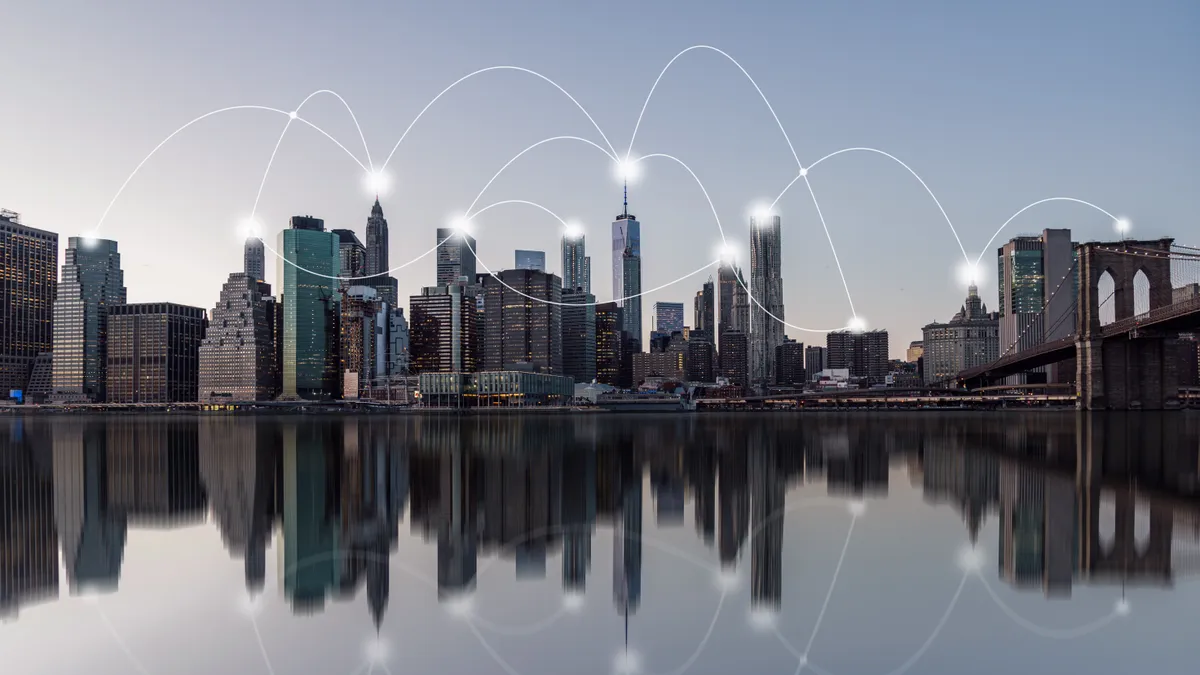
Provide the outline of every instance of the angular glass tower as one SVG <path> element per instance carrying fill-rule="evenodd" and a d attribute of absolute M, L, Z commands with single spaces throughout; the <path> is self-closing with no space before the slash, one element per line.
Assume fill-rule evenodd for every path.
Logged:
<path fill-rule="evenodd" d="M 325 231 L 323 219 L 307 217 L 292 217 L 290 228 L 280 233 L 279 249 L 284 259 L 278 266 L 279 287 L 283 303 L 282 396 L 286 398 L 325 399 L 334 397 L 340 388 L 337 383 L 339 294 L 337 277 L 340 273 L 339 236 Z"/>
<path fill-rule="evenodd" d="M 106 382 L 107 307 L 126 303 L 126 294 L 116 241 L 70 236 L 54 307 L 53 340 L 53 395 L 62 400 L 84 400 L 104 403 Z"/>
<path fill-rule="evenodd" d="M 617 216 L 612 225 L 613 297 L 617 305 L 622 308 L 623 330 L 640 344 L 643 340 L 642 323 L 640 224 L 633 215 L 628 212 L 627 190 L 623 213 Z"/>
<path fill-rule="evenodd" d="M 779 216 L 752 217 L 750 225 L 751 233 L 751 326 L 750 375 L 751 383 L 759 388 L 764 387 L 775 380 L 775 348 L 784 342 L 784 318 L 783 285 L 781 266 L 781 225 Z"/>

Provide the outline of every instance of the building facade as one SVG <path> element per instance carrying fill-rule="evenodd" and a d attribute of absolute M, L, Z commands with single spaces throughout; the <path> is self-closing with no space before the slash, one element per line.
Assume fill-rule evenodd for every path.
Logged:
<path fill-rule="evenodd" d="M 719 353 L 720 375 L 736 386 L 744 387 L 748 385 L 749 355 L 749 338 L 747 334 L 738 330 L 730 330 L 722 335 Z"/>
<path fill-rule="evenodd" d="M 381 362 L 377 357 L 379 327 L 378 322 L 382 304 L 375 289 L 367 286 L 354 285 L 347 288 L 340 302 L 339 343 L 340 368 L 343 398 L 354 399 L 367 394 L 373 384 L 381 374 L 376 371 Z"/>
<path fill-rule="evenodd" d="M 520 269 L 537 271 L 545 273 L 546 269 L 545 252 L 541 251 L 525 250 L 515 250 L 515 268 Z"/>
<path fill-rule="evenodd" d="M 616 387 L 628 387 L 628 384 L 622 385 L 622 365 L 624 360 L 623 351 L 624 344 L 622 308 L 615 302 L 597 304 L 595 308 L 596 371 L 597 369 L 596 381 L 600 384 Z"/>
<path fill-rule="evenodd" d="M 411 374 L 436 373 L 469 373 L 477 371 L 477 322 L 476 291 L 474 286 L 459 282 L 443 286 L 423 288 L 422 294 L 410 297 L 409 308 L 410 370 Z"/>
<path fill-rule="evenodd" d="M 717 327 L 715 313 L 714 281 L 710 277 L 703 285 L 694 298 L 694 311 L 693 328 L 698 331 L 702 331 L 709 337 L 710 341 L 715 341 L 717 334 Z"/>
<path fill-rule="evenodd" d="M 751 289 L 753 298 L 751 307 L 750 336 L 751 346 L 750 363 L 752 387 L 762 388 L 775 380 L 775 348 L 784 342 L 784 318 L 783 285 L 781 262 L 781 225 L 779 216 L 752 216 L 750 225 L 751 235 Z"/>
<path fill-rule="evenodd" d="M 997 313 L 989 313 L 979 297 L 976 285 L 971 285 L 966 299 L 958 313 L 946 323 L 932 323 L 923 327 L 923 382 L 928 385 L 951 382 L 962 370 L 991 363 L 999 358 L 999 317 Z"/>
<path fill-rule="evenodd" d="M 819 373 L 828 368 L 827 353 L 827 349 L 823 346 L 812 345 L 805 348 L 805 370 L 809 381 L 815 381 Z"/>
<path fill-rule="evenodd" d="M 655 314 L 655 325 L 652 332 L 668 336 L 676 332 L 684 332 L 684 303 L 666 302 L 656 302 L 654 306 Z"/>
<path fill-rule="evenodd" d="M 865 379 L 868 384 L 883 384 L 887 375 L 890 371 L 889 359 L 888 332 L 882 329 L 861 332 L 843 331 L 835 331 L 827 334 L 827 369 L 833 370 L 844 369 L 849 370 L 849 377 Z"/>
<path fill-rule="evenodd" d="M 923 341 L 911 341 L 906 353 L 906 362 L 915 363 L 924 355 L 924 345 Z"/>
<path fill-rule="evenodd" d="M 597 355 L 598 347 L 595 297 L 591 294 L 578 289 L 573 292 L 564 291 L 562 298 L 561 318 L 562 334 L 563 372 L 573 378 L 576 383 L 589 383 L 597 379 Z"/>
<path fill-rule="evenodd" d="M 612 225 L 613 299 L 622 310 L 623 330 L 640 345 L 643 339 L 642 324 L 642 281 L 640 235 L 640 225 L 635 216 L 629 213 L 626 199 L 625 207 L 622 214 L 618 215 Z"/>
<path fill-rule="evenodd" d="M 279 234 L 279 249 L 284 258 L 296 264 L 278 264 L 279 288 L 283 307 L 282 320 L 282 396 L 289 399 L 328 400 L 336 397 L 341 390 L 338 348 L 339 295 L 337 278 L 340 274 L 340 239 L 335 233 L 324 231 L 324 221 L 310 216 L 292 217 L 290 227 Z"/>
<path fill-rule="evenodd" d="M 402 307 L 391 308 L 388 314 L 389 323 L 388 338 L 388 354 L 390 374 L 398 376 L 407 375 L 410 371 L 411 367 L 409 326 Z"/>
<path fill-rule="evenodd" d="M 1018 353 L 1048 341 L 1068 336 L 1075 332 L 1076 315 L 1072 309 L 1078 296 L 1078 271 L 1075 262 L 1075 248 L 1069 229 L 1046 229 L 1038 236 L 1014 238 L 998 249 L 999 328 L 1000 356 Z M 1011 378 L 1010 383 L 1017 384 L 1029 381 L 1073 381 L 1075 366 L 1071 363 L 1044 367 Z"/>
<path fill-rule="evenodd" d="M 53 312 L 53 400 L 104 402 L 106 382 L 107 311 L 110 306 L 125 304 L 126 296 L 117 242 L 109 240 L 69 237 Z"/>
<path fill-rule="evenodd" d="M 58 274 L 58 234 L 22 225 L 18 214 L 0 208 L 0 399 L 13 390 L 27 391 L 34 363 L 39 353 L 50 352 L 53 345 L 53 316 Z"/>
<path fill-rule="evenodd" d="M 260 238 L 251 236 L 247 238 L 244 244 L 244 266 L 243 271 L 254 280 L 259 281 L 265 281 L 265 249 L 263 241 Z"/>
<path fill-rule="evenodd" d="M 437 233 L 438 246 L 436 254 L 437 286 L 444 286 L 464 281 L 469 284 L 474 282 L 477 273 L 476 242 L 470 234 L 451 228 L 438 228 Z"/>
<path fill-rule="evenodd" d="M 482 276 L 482 288 L 484 308 L 484 350 L 480 357 L 481 369 L 489 371 L 505 370 L 520 364 L 527 364 L 542 372 L 562 374 L 562 296 L 561 279 L 556 275 L 525 269 L 515 269 Z"/>
<path fill-rule="evenodd" d="M 591 293 L 590 266 L 590 259 L 586 254 L 586 236 L 581 232 L 568 232 L 563 237 L 561 243 L 564 294 L 580 290 L 586 293 Z"/>
<path fill-rule="evenodd" d="M 107 344 L 106 357 L 107 401 L 111 403 L 165 403 L 197 401 L 199 388 L 199 353 L 208 322 L 204 309 L 170 303 L 136 303 L 108 307 Z"/>
<path fill-rule="evenodd" d="M 222 287 L 220 298 L 212 311 L 206 334 L 199 348 L 198 398 L 200 402 L 233 401 L 263 401 L 275 399 L 280 393 L 281 373 L 278 361 L 278 323 L 281 319 L 281 307 L 271 295 L 271 286 L 247 273 L 233 273 Z"/>
<path fill-rule="evenodd" d="M 346 229 L 333 229 L 332 233 L 337 235 L 339 243 L 339 257 L 340 271 L 338 276 L 342 277 L 338 282 L 339 289 L 343 291 L 351 286 L 362 283 L 361 278 L 365 276 L 367 254 L 366 248 L 352 230 Z"/>
<path fill-rule="evenodd" d="M 776 347 L 775 354 L 776 373 L 774 383 L 775 385 L 785 387 L 802 387 L 806 382 L 806 357 L 804 344 L 785 337 L 784 343 Z"/>

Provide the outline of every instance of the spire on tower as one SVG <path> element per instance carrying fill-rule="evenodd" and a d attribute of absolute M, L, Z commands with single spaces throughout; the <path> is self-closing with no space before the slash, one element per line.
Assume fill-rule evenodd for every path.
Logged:
<path fill-rule="evenodd" d="M 370 214 L 374 217 L 382 217 L 383 213 L 379 198 L 377 193 L 376 198 Z"/>
<path fill-rule="evenodd" d="M 623 216 L 628 217 L 628 200 L 627 177 L 623 183 Z"/>

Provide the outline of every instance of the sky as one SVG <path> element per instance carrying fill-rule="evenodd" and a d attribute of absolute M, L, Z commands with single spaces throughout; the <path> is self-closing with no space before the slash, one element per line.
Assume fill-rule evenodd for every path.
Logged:
<path fill-rule="evenodd" d="M 242 267 L 240 223 L 254 211 L 271 247 L 291 215 L 314 215 L 363 237 L 374 196 L 364 187 L 365 167 L 380 167 L 410 123 L 443 88 L 477 69 L 503 65 L 533 69 L 571 93 L 623 158 L 650 88 L 673 56 L 696 44 L 720 48 L 744 67 L 773 107 L 803 167 L 839 149 L 871 146 L 910 166 L 936 198 L 899 162 L 867 151 L 846 152 L 820 163 L 780 199 L 786 334 L 806 344 L 825 344 L 821 329 L 844 327 L 856 313 L 871 328 L 889 329 L 891 355 L 900 358 L 923 324 L 952 317 L 966 295 L 963 252 L 980 261 L 979 288 L 986 304 L 996 305 L 996 247 L 1013 236 L 1068 226 L 1078 241 L 1114 239 L 1112 219 L 1078 202 L 1052 202 L 1028 209 L 987 245 L 1002 223 L 1026 205 L 1050 197 L 1079 198 L 1132 221 L 1132 235 L 1200 245 L 1196 224 L 1200 167 L 1200 6 L 1190 0 L 967 3 L 943 0 L 902 3 L 624 1 L 598 3 L 520 2 L 96 2 L 47 0 L 7 6 L 0 74 L 0 206 L 21 213 L 23 222 L 69 237 L 94 230 L 128 176 L 164 138 L 196 117 L 229 106 L 258 105 L 291 112 L 314 90 L 335 90 L 354 111 L 366 148 L 346 107 L 329 93 L 312 97 L 300 113 L 346 148 L 301 122 L 291 125 L 263 182 L 268 162 L 288 118 L 281 113 L 243 108 L 206 117 L 167 141 L 126 185 L 97 232 L 119 242 L 130 302 L 172 301 L 211 309 L 227 276 Z M 597 301 L 611 300 L 611 221 L 622 209 L 615 162 L 598 149 L 578 141 L 547 142 L 517 159 L 481 194 L 498 170 L 529 146 L 553 136 L 579 136 L 609 148 L 586 114 L 552 84 L 530 73 L 498 69 L 469 78 L 445 94 L 415 123 L 386 166 L 391 185 L 380 197 L 390 227 L 392 267 L 408 263 L 436 245 L 435 229 L 467 210 L 506 200 L 532 201 L 585 228 Z M 630 209 L 642 223 L 643 288 L 663 286 L 716 261 L 724 241 L 748 261 L 749 215 L 796 178 L 799 166 L 769 108 L 737 65 L 712 50 L 694 49 L 666 70 L 646 108 L 630 155 L 669 154 L 643 160 L 629 189 Z M 561 273 L 559 221 L 539 208 L 514 202 L 490 209 L 473 220 L 482 270 L 511 268 L 515 249 L 545 250 L 549 271 Z M 643 298 L 647 319 L 655 301 L 685 302 L 690 326 L 692 298 L 714 265 Z M 434 258 L 428 255 L 395 272 L 403 297 L 435 283 Z M 268 253 L 267 278 L 274 282 L 277 261 Z"/>

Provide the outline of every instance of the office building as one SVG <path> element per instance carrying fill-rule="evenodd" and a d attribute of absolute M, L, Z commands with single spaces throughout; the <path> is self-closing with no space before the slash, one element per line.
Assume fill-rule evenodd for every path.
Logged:
<path fill-rule="evenodd" d="M 813 345 L 805 347 L 805 368 L 807 377 L 809 381 L 815 381 L 819 373 L 828 368 L 827 355 L 827 349 L 822 346 Z"/>
<path fill-rule="evenodd" d="M 477 333 L 478 313 L 476 303 L 476 289 L 474 285 L 459 282 L 441 286 L 423 288 L 421 295 L 411 296 L 409 306 L 410 374 L 441 372 L 446 373 L 469 373 L 477 371 Z"/>
<path fill-rule="evenodd" d="M 562 291 L 560 278 L 556 275 L 526 269 L 503 270 L 493 275 L 481 275 L 484 310 L 484 349 L 480 357 L 480 370 L 497 371 L 509 369 L 519 364 L 526 364 L 541 372 L 562 374 Z"/>
<path fill-rule="evenodd" d="M 260 238 L 251 236 L 247 238 L 244 244 L 244 273 L 250 276 L 250 278 L 256 281 L 265 281 L 265 249 L 263 241 Z"/>
<path fill-rule="evenodd" d="M 705 331 L 693 331 L 691 337 L 687 340 L 685 360 L 686 370 L 686 379 L 690 382 L 710 383 L 715 382 L 716 376 L 714 368 L 716 361 L 716 351 L 715 346 Z"/>
<path fill-rule="evenodd" d="M 654 344 L 650 352 L 637 352 L 632 354 L 632 383 L 636 388 L 649 378 L 662 378 L 669 381 L 682 382 L 687 378 L 687 342 L 684 338 L 682 332 L 675 332 L 668 338 L 664 337 Z"/>
<path fill-rule="evenodd" d="M 106 385 L 107 401 L 111 403 L 167 403 L 197 401 L 199 388 L 199 353 L 207 325 L 205 310 L 171 303 L 137 303 L 112 306 L 108 308 Z"/>
<path fill-rule="evenodd" d="M 365 276 L 366 262 L 366 248 L 353 231 L 346 229 L 335 229 L 330 231 L 338 237 L 340 269 L 338 284 L 340 290 L 344 290 L 350 286 L 362 283 L 361 278 Z"/>
<path fill-rule="evenodd" d="M 762 389 L 774 380 L 776 373 L 774 360 L 776 347 L 784 342 L 784 325 L 783 283 L 781 265 L 781 230 L 780 217 L 773 215 L 757 215 L 751 218 L 750 228 L 751 232 L 751 286 L 752 295 L 750 340 L 751 344 L 750 363 L 752 386 Z"/>
<path fill-rule="evenodd" d="M 515 269 L 539 271 L 544 273 L 546 271 L 545 264 L 545 252 L 541 251 L 521 250 L 515 250 Z"/>
<path fill-rule="evenodd" d="M 1001 356 L 1018 353 L 1043 343 L 1071 335 L 1075 332 L 1076 315 L 1073 308 L 1078 296 L 1078 275 L 1075 263 L 1075 246 L 1069 229 L 1047 229 L 1037 236 L 1016 237 L 998 249 L 999 299 L 999 339 Z M 1010 378 L 1009 384 L 1031 383 L 1050 381 L 1060 383 L 1074 381 L 1075 367 L 1072 362 L 1046 366 Z"/>
<path fill-rule="evenodd" d="M 27 390 L 34 362 L 39 353 L 51 351 L 53 344 L 53 310 L 57 288 L 58 234 L 22 225 L 19 214 L 0 208 L 0 397 L 6 397 L 11 390 Z"/>
<path fill-rule="evenodd" d="M 572 292 L 564 291 L 562 297 L 561 317 L 562 333 L 563 373 L 572 377 L 576 383 L 589 383 L 597 379 L 597 357 L 596 308 L 595 297 L 579 288 Z"/>
<path fill-rule="evenodd" d="M 564 294 L 580 290 L 586 293 L 591 293 L 590 265 L 590 259 L 586 254 L 586 236 L 581 232 L 573 232 L 569 231 L 563 236 L 561 244 Z"/>
<path fill-rule="evenodd" d="M 720 374 L 729 381 L 732 385 L 744 387 L 748 385 L 749 353 L 749 338 L 747 334 L 741 331 L 729 330 L 722 336 L 719 351 Z"/>
<path fill-rule="evenodd" d="M 718 273 L 719 297 L 718 337 L 731 330 L 735 330 L 748 334 L 750 330 L 750 303 L 746 284 L 742 272 L 731 258 L 722 260 Z"/>
<path fill-rule="evenodd" d="M 623 213 L 617 216 L 612 225 L 613 295 L 614 301 L 622 310 L 623 329 L 629 339 L 635 340 L 639 346 L 643 340 L 642 323 L 642 280 L 641 267 L 640 224 L 633 215 L 628 212 L 627 188 Z"/>
<path fill-rule="evenodd" d="M 372 384 L 380 373 L 375 372 L 380 363 L 377 358 L 379 325 L 378 321 L 382 303 L 373 287 L 354 285 L 346 289 L 340 302 L 339 339 L 340 372 L 343 398 L 354 399 L 369 393 Z"/>
<path fill-rule="evenodd" d="M 776 347 L 775 352 L 776 373 L 774 384 L 778 386 L 789 387 L 801 387 L 806 383 L 805 345 L 785 336 L 783 344 Z"/>
<path fill-rule="evenodd" d="M 842 369 L 848 370 L 850 378 L 864 378 L 868 384 L 883 384 L 890 369 L 888 357 L 888 332 L 881 329 L 861 332 L 847 331 L 835 331 L 827 334 L 827 369 L 835 370 Z"/>
<path fill-rule="evenodd" d="M 655 314 L 655 325 L 652 331 L 662 335 L 669 336 L 677 332 L 684 332 L 684 303 L 664 302 L 656 302 L 654 306 Z"/>
<path fill-rule="evenodd" d="M 388 224 L 384 216 L 378 196 L 373 205 L 367 223 L 364 268 L 365 275 L 371 277 L 389 274 L 389 241 Z"/>
<path fill-rule="evenodd" d="M 279 250 L 284 258 L 296 264 L 278 264 L 279 289 L 283 306 L 282 396 L 289 399 L 324 400 L 334 398 L 340 393 L 338 343 L 339 296 L 337 278 L 340 274 L 340 240 L 337 234 L 324 231 L 324 221 L 310 216 L 296 216 L 291 219 L 289 228 L 279 234 Z"/>
<path fill-rule="evenodd" d="M 715 313 L 714 283 L 710 277 L 703 285 L 701 290 L 697 292 L 694 301 L 694 310 L 693 329 L 697 331 L 703 331 L 710 341 L 715 341 L 717 334 L 717 328 Z"/>
<path fill-rule="evenodd" d="M 473 237 L 464 231 L 459 231 L 454 228 L 437 228 L 438 245 L 436 254 L 437 286 L 444 286 L 459 282 L 473 284 L 477 276 L 476 243 Z"/>
<path fill-rule="evenodd" d="M 977 287 L 972 284 L 969 288 L 968 295 L 959 312 L 946 323 L 932 323 L 923 327 L 923 380 L 925 384 L 948 384 L 963 370 L 990 363 L 999 358 L 999 317 L 997 313 L 989 313 L 979 297 Z"/>
<path fill-rule="evenodd" d="M 923 341 L 912 341 L 909 346 L 906 352 L 906 362 L 915 363 L 924 355 L 924 345 Z"/>
<path fill-rule="evenodd" d="M 574 395 L 574 381 L 568 376 L 522 370 L 518 371 L 483 371 L 475 373 L 422 373 L 419 378 L 422 401 L 425 406 L 455 408 L 480 406 L 491 407 L 529 407 L 569 405 Z"/>
<path fill-rule="evenodd" d="M 28 402 L 40 404 L 48 401 L 53 389 L 53 352 L 39 352 L 34 359 L 28 385 L 24 391 L 24 399 Z"/>
<path fill-rule="evenodd" d="M 388 350 L 389 367 L 391 375 L 407 375 L 410 370 L 410 335 L 408 323 L 405 318 L 403 307 L 397 307 L 389 311 Z"/>
<path fill-rule="evenodd" d="M 126 295 L 117 242 L 109 240 L 69 237 L 53 312 L 53 400 L 104 402 L 106 381 L 107 308 L 125 303 Z"/>
<path fill-rule="evenodd" d="M 281 319 L 281 307 L 271 295 L 271 286 L 247 273 L 232 273 L 222 288 L 220 298 L 212 311 L 207 332 L 199 348 L 198 398 L 200 402 L 272 400 L 280 394 L 281 373 L 277 357 L 279 348 L 277 324 Z"/>
<path fill-rule="evenodd" d="M 600 303 L 595 308 L 596 372 L 596 379 L 598 383 L 620 388 L 627 388 L 630 384 L 622 384 L 622 365 L 624 361 L 624 350 L 622 309 L 616 302 Z"/>

